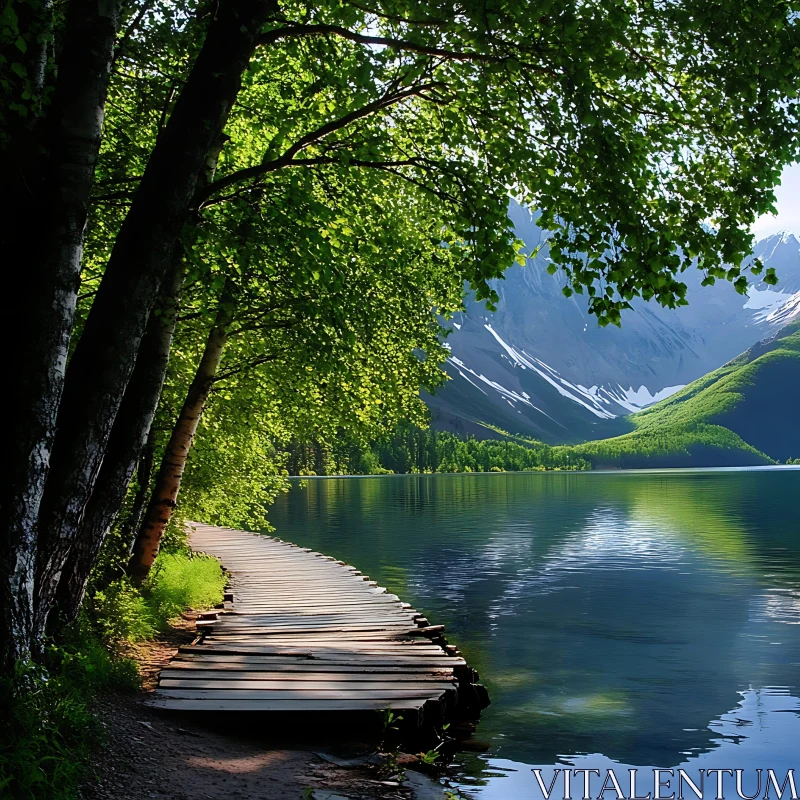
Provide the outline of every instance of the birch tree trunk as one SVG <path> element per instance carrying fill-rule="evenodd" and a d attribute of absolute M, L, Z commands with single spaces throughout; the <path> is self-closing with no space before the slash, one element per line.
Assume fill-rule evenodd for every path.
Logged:
<path fill-rule="evenodd" d="M 153 489 L 143 521 L 136 538 L 127 571 L 135 580 L 140 581 L 145 578 L 157 557 L 162 537 L 175 508 L 186 463 L 201 417 L 220 365 L 233 315 L 231 303 L 224 302 L 218 312 L 213 327 L 209 333 L 199 365 L 177 419 L 162 459 L 157 479 Z"/>
<path fill-rule="evenodd" d="M 203 46 L 146 167 L 136 195 L 118 235 L 86 325 L 71 360 L 58 413 L 58 434 L 54 443 L 48 480 L 39 515 L 40 549 L 36 567 L 34 638 L 38 641 L 43 633 L 65 563 L 101 468 L 112 427 L 133 369 L 147 322 L 182 227 L 187 219 L 199 176 L 210 153 L 219 140 L 266 19 L 276 8 L 274 0 L 223 0 L 216 7 Z"/>
<path fill-rule="evenodd" d="M 114 424 L 100 471 L 71 549 L 57 589 L 56 604 L 60 619 L 70 622 L 77 617 L 92 567 L 109 530 L 122 504 L 148 438 L 160 397 L 168 365 L 184 274 L 181 252 L 176 252 L 174 262 L 151 317 L 138 354 L 136 364 Z"/>
<path fill-rule="evenodd" d="M 68 6 L 53 98 L 44 118 L 21 132 L 8 148 L 0 182 L 3 195 L 11 200 L 0 241 L 4 259 L 13 266 L 17 286 L 6 285 L 10 302 L 5 322 L 18 338 L 5 367 L 16 382 L 4 426 L 3 458 L 4 470 L 0 500 L 0 666 L 8 668 L 14 660 L 27 659 L 31 653 L 34 577 L 37 548 L 37 520 L 50 464 L 58 407 L 62 394 L 70 336 L 72 330 L 89 200 L 99 148 L 105 103 L 120 12 L 120 0 L 71 0 Z M 45 52 L 49 42 L 41 31 L 30 67 L 38 90 L 45 85 Z M 43 17 L 42 32 L 50 26 Z M 45 14 L 50 15 L 49 4 L 44 4 Z"/>

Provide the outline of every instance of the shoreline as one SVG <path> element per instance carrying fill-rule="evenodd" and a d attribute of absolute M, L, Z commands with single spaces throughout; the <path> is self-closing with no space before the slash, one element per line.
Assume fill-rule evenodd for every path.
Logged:
<path fill-rule="evenodd" d="M 453 477 L 473 476 L 530 475 L 549 475 L 553 474 L 586 475 L 652 474 L 665 473 L 728 472 L 777 471 L 800 470 L 800 464 L 772 464 L 767 465 L 691 467 L 659 467 L 612 469 L 608 468 L 580 470 L 554 469 L 453 472 L 362 474 L 322 475 L 292 475 L 286 476 L 288 480 L 293 481 L 355 478 L 360 479 L 426 477 L 448 476 Z"/>

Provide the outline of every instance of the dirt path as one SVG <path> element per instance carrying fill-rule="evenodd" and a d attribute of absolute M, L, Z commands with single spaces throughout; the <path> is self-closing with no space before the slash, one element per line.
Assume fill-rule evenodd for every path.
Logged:
<path fill-rule="evenodd" d="M 136 647 L 131 654 L 139 661 L 143 676 L 144 691 L 138 696 L 128 697 L 116 695 L 98 699 L 95 710 L 105 731 L 106 743 L 91 765 L 91 776 L 82 790 L 83 800 L 263 800 L 339 800 L 343 798 L 384 798 L 388 800 L 442 800 L 445 796 L 443 787 L 425 776 L 408 770 L 398 772 L 376 756 L 369 757 L 374 747 L 366 743 L 301 742 L 291 748 L 274 746 L 280 731 L 233 732 L 204 725 L 202 717 L 168 715 L 146 707 L 141 701 L 155 684 L 155 677 L 180 644 L 193 640 L 195 619 L 189 615 L 172 630 L 157 640 Z"/>

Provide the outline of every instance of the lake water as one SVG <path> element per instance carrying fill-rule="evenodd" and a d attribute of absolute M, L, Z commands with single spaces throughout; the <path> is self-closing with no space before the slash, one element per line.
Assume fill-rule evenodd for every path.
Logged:
<path fill-rule="evenodd" d="M 539 767 L 546 786 L 564 768 L 612 769 L 620 777 L 631 767 L 642 768 L 642 795 L 654 790 L 651 768 L 683 768 L 697 780 L 701 769 L 744 769 L 743 793 L 756 794 L 757 769 L 796 770 L 800 781 L 800 469 L 759 469 L 605 473 L 535 473 L 312 479 L 297 485 L 269 510 L 278 536 L 351 562 L 446 629 L 489 688 L 492 704 L 483 714 L 472 746 L 486 752 L 461 753 L 457 787 L 467 796 L 490 800 L 543 797 L 532 768 Z M 724 798 L 736 797 L 734 778 L 722 773 Z M 583 778 L 574 777 L 573 798 L 583 795 Z M 592 781 L 589 794 L 596 798 L 600 784 Z M 560 781 L 553 796 L 564 796 Z"/>

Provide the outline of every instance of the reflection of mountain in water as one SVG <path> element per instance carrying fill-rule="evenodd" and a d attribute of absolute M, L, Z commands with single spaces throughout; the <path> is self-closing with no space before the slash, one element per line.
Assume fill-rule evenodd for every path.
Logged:
<path fill-rule="evenodd" d="M 719 745 L 720 730 L 708 724 L 736 706 L 739 692 L 796 683 L 800 641 L 800 619 L 800 550 L 791 498 L 800 490 L 800 471 L 607 474 L 544 474 L 431 476 L 314 480 L 281 500 L 271 514 L 281 536 L 343 558 L 397 591 L 436 622 L 442 622 L 489 686 L 493 704 L 484 715 L 477 736 L 489 742 L 492 756 L 532 764 L 556 763 L 559 756 L 594 752 L 628 764 L 669 766 Z"/>

